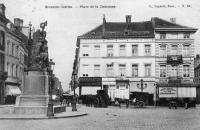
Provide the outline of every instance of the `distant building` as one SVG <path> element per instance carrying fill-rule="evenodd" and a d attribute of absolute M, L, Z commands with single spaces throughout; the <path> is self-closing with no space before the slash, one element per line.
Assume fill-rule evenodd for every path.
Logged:
<path fill-rule="evenodd" d="M 54 86 L 52 91 L 53 95 L 61 95 L 63 92 L 63 90 L 61 82 L 57 76 L 56 78 L 54 74 L 53 80 L 53 84 Z"/>
<path fill-rule="evenodd" d="M 6 72 L 7 73 L 7 77 L 3 84 L 5 84 L 0 86 L 1 92 L 1 104 L 5 103 L 7 97 L 12 95 L 16 96 L 21 94 L 21 89 L 23 88 L 24 82 L 24 70 L 27 66 L 27 63 L 26 63 L 28 55 L 27 51 L 26 46 L 28 43 L 28 37 L 23 34 L 22 31 L 23 24 L 23 20 L 19 19 L 20 18 L 15 18 L 13 23 L 8 20 L 5 15 L 5 6 L 2 4 L 0 4 L 0 25 L 1 35 L 2 48 L 3 52 L 3 56 L 2 57 L 4 58 L 3 63 L 0 64 L 1 71 L 4 73 Z"/>
<path fill-rule="evenodd" d="M 175 19 L 170 22 L 156 17 L 151 19 L 150 21 L 138 22 L 132 22 L 130 14 L 126 18 L 126 22 L 106 22 L 105 16 L 103 19 L 103 24 L 85 34 L 78 37 L 77 40 L 77 46 L 73 69 L 77 73 L 79 84 L 79 95 L 90 94 L 96 94 L 96 91 L 103 88 L 108 94 L 113 101 L 116 96 L 116 90 L 127 90 L 130 92 L 146 92 L 152 95 L 150 100 L 156 101 L 163 97 L 159 93 L 162 87 L 175 89 L 173 88 L 178 86 L 169 82 L 173 81 L 179 83 L 181 88 L 186 87 L 183 91 L 195 92 L 193 83 L 194 73 L 194 42 L 193 35 L 197 29 L 179 25 L 175 23 Z M 177 95 L 178 91 L 176 88 L 175 92 Z M 171 86 L 167 86 L 168 82 Z M 73 75 L 72 80 L 73 82 Z"/>

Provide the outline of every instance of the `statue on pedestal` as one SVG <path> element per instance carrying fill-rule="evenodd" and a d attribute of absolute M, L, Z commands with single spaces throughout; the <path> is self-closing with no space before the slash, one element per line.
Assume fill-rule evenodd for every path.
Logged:
<path fill-rule="evenodd" d="M 44 31 L 44 30 L 47 25 L 47 21 L 40 24 L 40 26 L 41 30 L 37 30 L 33 35 L 33 41 L 32 45 L 31 50 L 28 51 L 31 51 L 30 56 L 31 54 L 29 61 L 30 64 L 29 69 L 32 70 L 42 70 L 47 69 L 48 65 L 48 49 L 46 37 L 46 31 Z"/>
<path fill-rule="evenodd" d="M 16 102 L 14 109 L 14 113 L 19 114 L 43 114 L 47 113 L 47 108 L 49 100 L 49 93 L 48 95 L 49 87 L 49 81 L 50 81 L 48 73 L 49 66 L 48 50 L 46 36 L 46 31 L 44 30 L 47 25 L 47 21 L 42 23 L 41 22 L 40 27 L 42 29 L 38 29 L 33 35 L 33 40 L 28 40 L 31 41 L 28 45 L 29 57 L 28 69 L 26 74 L 25 77 L 25 81 L 22 93 L 17 99 Z"/>

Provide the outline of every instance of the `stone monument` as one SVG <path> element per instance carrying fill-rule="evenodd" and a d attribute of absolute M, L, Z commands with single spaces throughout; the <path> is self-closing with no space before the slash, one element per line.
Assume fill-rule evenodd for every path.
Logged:
<path fill-rule="evenodd" d="M 47 108 L 49 96 L 48 93 L 49 84 L 48 71 L 49 67 L 48 50 L 46 36 L 46 31 L 44 30 L 47 25 L 47 21 L 42 23 L 41 22 L 40 27 L 41 29 L 36 31 L 33 36 L 33 39 L 31 43 L 29 43 L 29 49 L 28 47 L 29 55 L 28 64 L 28 68 L 25 73 L 25 84 L 23 88 L 22 89 L 22 95 L 18 97 L 17 96 L 16 103 L 14 109 L 14 113 L 19 114 L 43 114 L 47 113 Z"/>

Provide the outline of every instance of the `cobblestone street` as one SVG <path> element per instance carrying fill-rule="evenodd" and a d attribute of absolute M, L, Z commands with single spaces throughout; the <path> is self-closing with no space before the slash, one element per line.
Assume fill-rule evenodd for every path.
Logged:
<path fill-rule="evenodd" d="M 144 108 L 140 109 L 136 108 L 131 108 L 127 109 L 124 107 L 120 108 L 116 107 L 102 108 L 84 107 L 79 109 L 83 109 L 88 112 L 88 116 L 69 118 L 62 119 L 44 120 L 0 120 L 0 130 L 69 130 L 73 129 L 84 130 L 95 130 L 93 129 L 104 130 L 118 129 L 125 130 L 200 130 L 200 107 L 188 109 L 181 108 L 175 109 L 169 109 L 166 107 L 152 108 L 154 107 L 148 108 Z"/>

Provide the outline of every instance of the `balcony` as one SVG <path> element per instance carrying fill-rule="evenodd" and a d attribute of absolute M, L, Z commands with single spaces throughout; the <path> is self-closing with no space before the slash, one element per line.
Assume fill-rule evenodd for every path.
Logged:
<path fill-rule="evenodd" d="M 0 80 L 3 79 L 1 80 L 6 80 L 8 76 L 7 72 L 4 72 L 0 71 Z"/>
<path fill-rule="evenodd" d="M 168 77 L 168 83 L 179 84 L 181 83 L 182 77 L 176 76 L 172 76 L 174 77 Z"/>
<path fill-rule="evenodd" d="M 183 60 L 182 55 L 167 55 L 167 64 L 176 65 L 184 63 L 183 62 Z"/>

